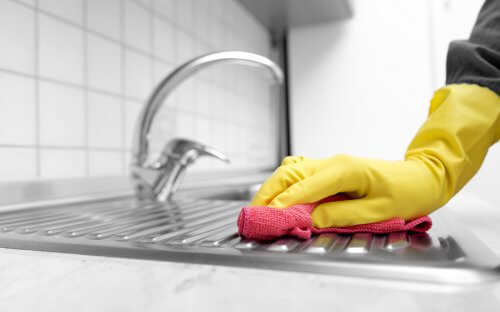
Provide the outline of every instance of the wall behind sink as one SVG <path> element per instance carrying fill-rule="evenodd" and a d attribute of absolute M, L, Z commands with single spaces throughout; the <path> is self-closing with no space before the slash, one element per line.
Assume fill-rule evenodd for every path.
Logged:
<path fill-rule="evenodd" d="M 56 178 L 127 174 L 132 132 L 141 106 L 155 84 L 176 66 L 197 55 L 220 50 L 243 50 L 270 56 L 271 52 L 269 33 L 235 1 L 225 0 L 4 0 L 0 2 L 0 180 L 31 180 L 41 178 Z M 262 73 L 227 66 L 206 71 L 183 84 L 166 103 L 154 125 L 153 148 L 156 153 L 168 139 L 175 136 L 192 138 L 214 146 L 228 154 L 233 162 L 229 166 L 212 160 L 199 161 L 194 170 L 215 170 L 269 166 L 276 162 L 276 131 L 273 121 L 276 117 L 276 107 L 272 105 L 269 85 Z"/>
<path fill-rule="evenodd" d="M 334 24 L 298 28 L 290 30 L 290 59 L 291 121 L 292 153 L 312 157 L 326 157 L 336 154 L 349 154 L 358 156 L 387 159 L 401 159 L 409 143 L 427 116 L 430 99 L 434 91 L 445 84 L 445 64 L 449 41 L 468 37 L 484 0 L 384 0 L 372 1 L 356 0 L 352 2 L 354 14 L 352 19 Z M 491 147 L 480 171 L 460 192 L 473 195 L 500 205 L 498 178 L 500 170 L 500 144 Z"/>

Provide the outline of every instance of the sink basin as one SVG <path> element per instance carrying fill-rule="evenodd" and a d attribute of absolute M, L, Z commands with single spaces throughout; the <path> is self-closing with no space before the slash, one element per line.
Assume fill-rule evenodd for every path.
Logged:
<path fill-rule="evenodd" d="M 417 282 L 459 285 L 473 285 L 500 281 L 499 259 L 480 241 L 448 213 L 445 208 L 432 215 L 435 227 L 427 234 L 402 232 L 385 235 L 374 235 L 363 233 L 352 235 L 322 234 L 305 241 L 288 238 L 283 238 L 270 242 L 243 239 L 237 235 L 236 218 L 242 206 L 246 205 L 258 188 L 257 184 L 211 189 L 199 189 L 181 193 L 174 201 L 165 204 L 148 201 L 138 201 L 133 195 L 106 199 L 39 204 L 33 208 L 0 212 L 0 247 L 132 258 L 282 270 Z"/>
<path fill-rule="evenodd" d="M 253 184 L 249 185 L 234 186 L 226 187 L 222 187 L 215 189 L 209 189 L 193 191 L 188 193 L 183 196 L 185 197 L 192 197 L 202 199 L 222 200 L 227 201 L 243 201 L 250 202 L 259 189 L 262 184 Z"/>

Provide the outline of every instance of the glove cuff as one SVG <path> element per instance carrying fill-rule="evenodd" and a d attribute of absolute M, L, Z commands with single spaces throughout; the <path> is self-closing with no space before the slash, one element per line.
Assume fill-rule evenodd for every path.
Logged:
<path fill-rule="evenodd" d="M 419 130 L 407 150 L 405 159 L 416 159 L 427 167 L 435 182 L 438 197 L 437 204 L 442 206 L 471 179 L 479 169 L 490 146 L 500 138 L 500 97 L 495 93 L 487 88 L 469 84 L 451 84 L 436 91 L 431 101 L 428 119 Z"/>
<path fill-rule="evenodd" d="M 488 88 L 473 84 L 450 84 L 435 91 L 429 107 L 428 118 L 432 115 L 444 104 L 450 102 L 458 102 L 462 105 L 470 106 L 470 109 L 478 112 L 480 116 L 489 116 L 490 123 L 492 127 L 492 141 L 491 145 L 497 142 L 500 138 L 500 96 Z"/>

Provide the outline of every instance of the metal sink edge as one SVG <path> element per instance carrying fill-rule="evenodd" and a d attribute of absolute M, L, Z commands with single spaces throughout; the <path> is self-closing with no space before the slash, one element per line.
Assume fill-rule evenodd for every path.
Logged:
<path fill-rule="evenodd" d="M 466 286 L 500 282 L 499 259 L 455 217 L 444 209 L 432 215 L 435 226 L 426 236 L 403 233 L 395 233 L 385 236 L 360 234 L 356 235 L 316 236 L 307 242 L 285 238 L 272 242 L 246 241 L 237 236 L 235 221 L 240 208 L 245 205 L 246 201 L 202 199 L 194 199 L 190 193 L 188 198 L 180 196 L 176 201 L 164 205 L 148 202 L 140 202 L 129 196 L 102 200 L 65 204 L 58 203 L 53 205 L 0 213 L 0 247 L 66 253 L 204 264 L 360 277 L 366 277 L 388 280 Z"/>

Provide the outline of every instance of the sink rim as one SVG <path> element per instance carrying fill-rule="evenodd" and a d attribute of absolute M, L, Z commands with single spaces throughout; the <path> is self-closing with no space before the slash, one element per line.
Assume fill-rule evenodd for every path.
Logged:
<path fill-rule="evenodd" d="M 266 245 L 261 242 L 256 242 L 257 248 L 250 250 L 235 249 L 234 245 L 206 247 L 197 242 L 193 244 L 173 244 L 165 243 L 151 244 L 134 241 L 120 241 L 109 239 L 92 240 L 84 237 L 45 236 L 38 233 L 22 234 L 13 231 L 0 234 L 0 247 L 103 256 L 217 265 L 263 269 L 267 269 L 360 277 L 375 277 L 381 279 L 412 282 L 466 286 L 496 282 L 500 282 L 499 258 L 472 234 L 467 232 L 448 212 L 441 211 L 432 216 L 437 226 L 433 235 L 446 238 L 447 235 L 453 238 L 458 249 L 462 253 L 451 255 L 461 260 L 434 260 L 413 262 L 408 260 L 400 261 L 397 256 L 390 258 L 380 258 L 375 254 L 361 256 L 337 253 L 329 255 L 305 254 L 298 247 L 285 252 L 265 250 L 259 247 L 271 246 L 278 242 L 273 242 Z M 244 201 L 225 201 L 219 200 L 179 199 L 192 202 L 196 210 L 203 211 L 202 203 L 210 205 L 225 205 L 233 207 L 234 211 L 231 216 L 236 215 Z M 73 203 L 74 206 L 95 204 L 106 207 L 116 201 L 144 203 L 136 201 L 132 196 L 104 201 L 91 201 L 84 203 Z M 49 208 L 56 213 L 69 211 L 72 207 L 56 205 Z M 31 210 L 16 211 L 21 214 L 31 214 Z M 307 246 L 307 242 L 298 242 L 298 246 Z M 49 211 L 37 210 L 37 214 Z M 17 212 L 0 214 L 1 215 L 10 215 Z"/>

